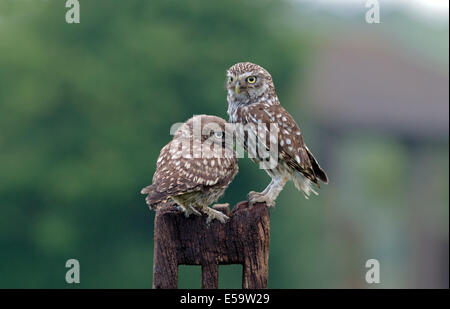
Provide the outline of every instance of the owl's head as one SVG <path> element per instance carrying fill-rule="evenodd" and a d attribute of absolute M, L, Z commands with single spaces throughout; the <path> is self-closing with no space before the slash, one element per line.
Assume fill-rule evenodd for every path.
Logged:
<path fill-rule="evenodd" d="M 185 122 L 175 133 L 174 140 L 185 141 L 191 145 L 193 142 L 193 150 L 196 151 L 206 152 L 213 151 L 220 151 L 220 149 L 225 149 L 228 151 L 234 150 L 233 145 L 234 131 L 233 127 L 220 117 L 208 115 L 196 115 Z M 199 148 L 195 149 L 197 145 Z M 201 155 L 205 155 L 203 152 Z"/>
<path fill-rule="evenodd" d="M 226 85 L 228 93 L 228 97 L 229 101 L 240 104 L 250 104 L 258 102 L 261 97 L 266 94 L 268 95 L 275 94 L 275 90 L 270 73 L 262 67 L 256 64 L 248 62 L 240 62 L 229 68 L 227 72 L 227 80 Z"/>

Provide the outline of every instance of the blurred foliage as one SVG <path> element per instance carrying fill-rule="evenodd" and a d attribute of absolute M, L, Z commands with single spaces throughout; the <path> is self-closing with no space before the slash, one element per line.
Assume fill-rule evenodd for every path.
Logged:
<path fill-rule="evenodd" d="M 226 69 L 237 61 L 252 61 L 268 67 L 276 77 L 281 92 L 293 83 L 289 81 L 302 57 L 301 39 L 292 35 L 277 22 L 284 8 L 282 3 L 258 3 L 250 1 L 81 1 L 81 24 L 65 24 L 66 9 L 62 1 L 21 1 L 1 0 L 0 5 L 0 142 L 0 203 L 2 207 L 0 243 L 0 287 L 64 287 L 65 259 L 79 258 L 82 269 L 81 287 L 151 287 L 153 217 L 139 193 L 140 188 L 150 183 L 160 149 L 171 139 L 169 132 L 171 125 L 201 113 L 217 115 L 226 118 L 227 103 L 224 87 Z M 242 200 L 249 189 L 245 185 L 228 190 L 226 199 L 232 202 Z M 239 181 L 251 184 L 259 171 L 242 166 Z"/>

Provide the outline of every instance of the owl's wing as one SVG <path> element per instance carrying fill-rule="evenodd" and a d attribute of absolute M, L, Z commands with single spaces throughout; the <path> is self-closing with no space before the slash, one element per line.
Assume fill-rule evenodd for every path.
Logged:
<path fill-rule="evenodd" d="M 248 107 L 248 112 L 241 114 L 245 120 L 244 122 L 248 122 L 256 124 L 260 123 L 265 125 L 266 135 L 266 140 L 262 139 L 265 145 L 266 149 L 270 149 L 270 123 L 278 125 L 278 153 L 279 159 L 283 161 L 293 169 L 298 171 L 307 178 L 318 185 L 318 179 L 325 183 L 328 181 L 325 173 L 317 162 L 317 161 L 304 143 L 302 134 L 298 126 L 295 121 L 287 111 L 279 104 L 269 106 L 262 104 L 253 104 Z"/>
<path fill-rule="evenodd" d="M 198 158 L 193 156 L 196 150 L 187 154 L 179 151 L 171 146 L 174 146 L 170 143 L 162 149 L 157 162 L 157 168 L 153 178 L 153 184 L 141 190 L 141 194 L 148 194 L 146 201 L 151 207 L 173 196 L 193 192 L 207 190 L 210 186 L 220 185 L 222 181 L 226 187 L 229 184 L 237 172 L 236 158 Z"/>

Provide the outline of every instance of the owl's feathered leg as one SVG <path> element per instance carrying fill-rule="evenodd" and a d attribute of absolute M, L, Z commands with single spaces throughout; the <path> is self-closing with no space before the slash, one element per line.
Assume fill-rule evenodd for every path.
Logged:
<path fill-rule="evenodd" d="M 258 192 L 252 191 L 248 193 L 248 200 L 250 204 L 262 203 L 266 203 L 267 207 L 275 207 L 275 201 L 281 191 L 288 180 L 288 178 L 279 176 L 279 177 L 273 176 L 272 180 L 268 186 L 262 192 Z"/>
<path fill-rule="evenodd" d="M 293 181 L 296 188 L 300 191 L 302 191 L 306 199 L 309 199 L 310 194 L 312 193 L 316 195 L 318 195 L 318 194 L 313 188 L 314 183 L 300 173 L 296 171 L 294 174 Z"/>

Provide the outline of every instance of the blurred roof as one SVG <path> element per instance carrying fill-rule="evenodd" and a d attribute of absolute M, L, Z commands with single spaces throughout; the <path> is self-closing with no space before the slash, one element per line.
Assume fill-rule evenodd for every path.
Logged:
<path fill-rule="evenodd" d="M 324 125 L 335 129 L 351 127 L 393 131 L 394 134 L 405 135 L 409 138 L 448 138 L 449 131 L 449 111 L 448 68 L 443 69 L 431 64 L 391 41 L 381 36 L 349 36 L 330 39 L 320 48 L 320 52 L 317 56 L 310 90 L 312 97 L 310 101 L 314 106 L 313 112 L 318 119 L 324 122 Z"/>

